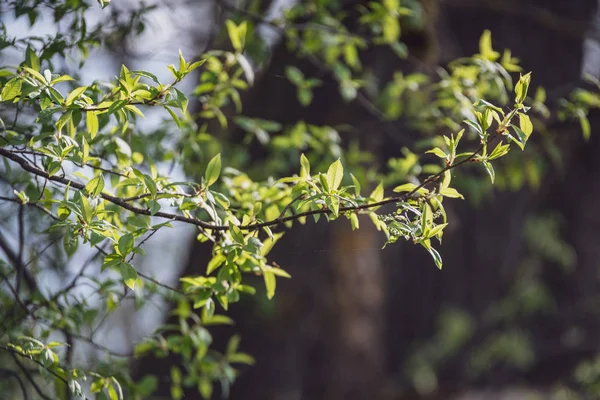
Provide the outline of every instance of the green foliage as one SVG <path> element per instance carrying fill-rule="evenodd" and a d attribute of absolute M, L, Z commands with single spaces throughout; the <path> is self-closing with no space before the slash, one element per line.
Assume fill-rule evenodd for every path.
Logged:
<path fill-rule="evenodd" d="M 384 45 L 400 57 L 406 57 L 407 47 L 401 42 L 402 24 L 417 24 L 422 11 L 416 2 L 385 1 L 357 7 L 359 16 L 357 32 L 348 32 L 344 10 L 318 3 L 300 4 L 285 12 L 285 29 L 272 22 L 272 28 L 281 31 L 288 47 L 332 75 L 343 101 L 372 101 L 388 119 L 404 118 L 422 132 L 430 149 L 421 156 L 402 148 L 403 157 L 388 160 L 387 170 L 371 170 L 372 154 L 341 142 L 338 127 L 319 126 L 300 121 L 288 124 L 243 115 L 242 93 L 254 83 L 255 72 L 247 56 L 257 46 L 256 17 L 243 9 L 221 27 L 232 51 L 211 48 L 194 61 L 188 61 L 180 51 L 177 63 L 166 66 L 172 77 L 164 83 L 151 71 L 131 70 L 124 65 L 112 81 L 83 84 L 80 77 L 67 75 L 55 60 L 70 57 L 83 65 L 92 46 L 109 47 L 115 35 L 143 31 L 148 7 L 134 10 L 124 26 L 121 19 L 89 30 L 84 12 L 107 13 L 75 0 L 51 7 L 43 1 L 10 3 L 16 19 L 25 17 L 33 27 L 43 8 L 58 22 L 72 15 L 69 36 L 12 38 L 3 30 L 1 47 L 16 50 L 21 59 L 0 69 L 2 188 L 1 202 L 32 214 L 32 233 L 41 240 L 51 238 L 65 262 L 86 247 L 100 262 L 100 272 L 90 273 L 86 262 L 70 283 L 52 294 L 37 285 L 43 262 L 30 273 L 22 256 L 0 262 L 2 278 L 12 290 L 2 292 L 3 309 L 12 311 L 3 316 L 0 350 L 38 368 L 37 373 L 55 384 L 46 388 L 53 398 L 90 395 L 97 399 L 148 398 L 157 387 L 157 377 L 149 376 L 134 383 L 125 364 L 111 363 L 111 373 L 103 374 L 100 368 L 74 368 L 68 345 L 49 340 L 54 333 L 93 344 L 96 328 L 128 298 L 142 308 L 151 296 L 159 296 L 175 304 L 173 323 L 160 326 L 153 335 L 136 345 L 134 356 L 178 357 L 182 362 L 170 372 L 171 397 L 183 398 L 185 389 L 195 388 L 202 397 L 211 398 L 216 383 L 226 395 L 238 372 L 237 366 L 253 364 L 253 357 L 238 350 L 240 338 L 233 335 L 224 351 L 213 349 L 209 327 L 234 322 L 220 312 L 257 290 L 246 277 L 260 275 L 269 300 L 277 293 L 277 281 L 291 276 L 268 256 L 287 228 L 310 221 L 348 219 L 353 229 L 359 229 L 359 214 L 365 214 L 386 235 L 388 245 L 402 238 L 424 247 L 441 270 L 442 258 L 433 241 L 441 242 L 448 222 L 443 200 L 464 198 L 452 184 L 453 169 L 473 163 L 493 183 L 497 176 L 493 165 L 516 147 L 523 150 L 534 128 L 528 110 L 545 99 L 528 97 L 531 73 L 521 75 L 514 86 L 510 73 L 522 70 L 508 52 L 493 51 L 490 32 L 482 34 L 479 54 L 453 62 L 436 77 L 398 72 L 368 99 L 369 77 L 362 68 L 361 50 Z M 204 275 L 181 277 L 178 287 L 171 287 L 139 271 L 133 257 L 146 255 L 141 246 L 158 231 L 169 230 L 175 223 L 194 226 L 199 241 L 210 243 L 213 253 Z M 301 106 L 309 106 L 323 80 L 309 76 L 297 66 L 289 65 L 284 72 Z M 506 347 L 524 342 L 519 336 L 501 337 L 474 363 L 483 363 Z M 95 306 L 74 291 L 84 281 L 103 299 Z M 144 131 L 138 122 L 149 112 L 164 118 L 159 127 Z M 234 123 L 248 135 L 241 144 L 227 138 L 226 131 Z M 162 166 L 177 165 L 190 179 L 175 182 Z M 258 144 L 266 153 L 265 161 L 252 159 L 248 144 Z M 197 82 L 190 94 L 182 92 L 181 81 Z M 456 348 L 471 334 L 467 331 L 455 334 Z M 382 215 L 376 211 L 388 204 L 395 210 Z M 19 286 L 22 275 L 34 283 Z M 512 360 L 522 366 L 529 358 Z M 104 349 L 107 357 L 116 357 L 110 350 Z M 102 9 L 111 1 L 99 1 Z"/>

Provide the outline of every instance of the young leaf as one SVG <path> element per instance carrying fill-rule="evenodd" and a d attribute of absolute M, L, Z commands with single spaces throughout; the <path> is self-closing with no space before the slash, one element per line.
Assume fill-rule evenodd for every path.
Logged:
<path fill-rule="evenodd" d="M 208 187 L 215 183 L 218 179 L 220 175 L 221 169 L 221 157 L 220 153 L 211 159 L 209 163 L 205 172 L 205 178 L 207 187 Z"/>
<path fill-rule="evenodd" d="M 304 154 L 305 153 L 302 153 L 300 158 L 301 166 L 300 177 L 307 178 L 311 177 L 310 176 L 310 163 L 309 161 Z"/>
<path fill-rule="evenodd" d="M 124 282 L 126 286 L 133 290 L 135 289 L 135 285 L 138 278 L 137 270 L 129 263 L 125 262 L 121 262 L 119 265 L 119 271 Z"/>
<path fill-rule="evenodd" d="M 483 161 L 482 163 L 484 166 L 490 177 L 492 185 L 493 184 L 495 179 L 495 172 L 493 167 L 491 163 L 487 161 Z"/>
<path fill-rule="evenodd" d="M 441 149 L 438 147 L 432 149 L 427 151 L 426 153 L 431 153 L 435 155 L 440 158 L 445 159 L 447 158 L 447 154 Z"/>
<path fill-rule="evenodd" d="M 339 159 L 330 165 L 328 170 L 326 179 L 328 184 L 329 191 L 334 191 L 338 189 L 341 184 L 343 176 L 343 167 L 341 162 Z"/>
<path fill-rule="evenodd" d="M 360 196 L 361 186 L 361 185 L 357 178 L 351 173 L 351 175 L 350 173 L 354 185 L 354 189 L 355 193 L 356 196 Z"/>
<path fill-rule="evenodd" d="M 411 192 L 417 188 L 417 185 L 410 183 L 405 183 L 407 184 L 400 185 L 394 188 L 393 191 L 398 193 L 403 192 Z M 421 194 L 425 194 L 429 193 L 429 190 L 423 187 L 417 190 L 417 193 Z"/>
<path fill-rule="evenodd" d="M 457 198 L 464 199 L 463 195 L 460 194 L 456 189 L 447 187 L 445 188 L 441 188 L 439 193 L 445 197 L 453 198 Z"/>
<path fill-rule="evenodd" d="M 234 49 L 238 52 L 242 52 L 245 43 L 245 39 L 247 28 L 247 22 L 245 21 L 240 24 L 241 25 L 236 25 L 232 20 L 226 20 L 226 26 L 230 40 Z"/>
<path fill-rule="evenodd" d="M 370 195 L 369 197 L 373 199 L 375 202 L 379 202 L 383 200 L 384 196 L 384 191 L 383 182 L 380 181 L 380 182 Z"/>
<path fill-rule="evenodd" d="M 134 237 L 131 233 L 127 233 L 119 238 L 118 245 L 118 249 L 121 255 L 125 256 L 132 252 L 135 244 Z"/>
<path fill-rule="evenodd" d="M 87 86 L 83 86 L 77 88 L 70 92 L 65 101 L 65 103 L 68 107 L 70 105 L 78 98 L 87 90 Z"/>
<path fill-rule="evenodd" d="M 332 212 L 335 217 L 338 217 L 339 213 L 339 200 L 336 196 L 331 196 L 326 199 L 326 203 L 328 207 Z"/>
<path fill-rule="evenodd" d="M 587 141 L 589 140 L 591 133 L 591 129 L 590 125 L 589 120 L 584 112 L 583 113 L 582 111 L 577 113 L 579 120 L 584 139 Z"/>
<path fill-rule="evenodd" d="M 349 214 L 349 218 L 351 223 L 351 227 L 353 231 L 359 229 L 359 221 L 358 217 L 356 213 L 353 212 Z"/>
<path fill-rule="evenodd" d="M 272 299 L 275 294 L 276 284 L 276 279 L 274 274 L 272 271 L 264 269 L 262 272 L 267 292 L 267 297 L 268 299 Z"/>
<path fill-rule="evenodd" d="M 297 86 L 301 86 L 304 80 L 304 75 L 297 67 L 293 66 L 287 66 L 285 70 L 285 73 L 287 77 L 293 84 Z"/>
<path fill-rule="evenodd" d="M 515 102 L 521 105 L 526 98 L 529 85 L 531 77 L 531 72 L 521 76 L 518 82 L 515 87 L 515 95 L 516 93 Z"/>
<path fill-rule="evenodd" d="M 1 101 L 8 101 L 13 99 L 21 94 L 22 83 L 20 78 L 13 78 L 6 83 L 6 85 L 2 88 L 1 97 Z"/>
<path fill-rule="evenodd" d="M 89 132 L 92 139 L 94 139 L 95 138 L 98 131 L 99 127 L 98 119 L 96 113 L 92 111 L 90 111 L 86 113 L 86 123 L 88 131 Z"/>
<path fill-rule="evenodd" d="M 87 183 L 85 187 L 88 194 L 94 197 L 98 197 L 104 188 L 105 183 L 104 182 L 103 174 L 101 173 Z"/>
<path fill-rule="evenodd" d="M 487 160 L 491 160 L 502 157 L 508 153 L 510 146 L 509 144 L 505 144 L 499 143 L 489 156 Z"/>
<path fill-rule="evenodd" d="M 527 136 L 527 138 L 530 136 L 533 130 L 533 126 L 531 121 L 528 115 L 519 112 L 519 116 L 520 128 Z"/>

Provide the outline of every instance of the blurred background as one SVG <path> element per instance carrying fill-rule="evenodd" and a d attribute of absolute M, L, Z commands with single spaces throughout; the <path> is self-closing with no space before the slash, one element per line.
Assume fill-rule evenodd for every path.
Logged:
<path fill-rule="evenodd" d="M 277 297 L 270 301 L 260 293 L 230 308 L 236 326 L 212 330 L 217 346 L 222 346 L 233 331 L 242 334 L 242 349 L 256 358 L 256 366 L 243 369 L 230 395 L 231 399 L 259 400 L 342 399 L 553 399 L 600 398 L 600 161 L 600 116 L 591 114 L 592 137 L 585 142 L 578 124 L 538 118 L 532 148 L 506 162 L 493 188 L 485 175 L 466 170 L 455 181 L 467 200 L 448 202 L 450 225 L 441 248 L 445 267 L 439 272 L 426 252 L 410 243 L 399 242 L 382 249 L 385 237 L 367 224 L 353 233 L 347 222 L 308 224 L 288 232 L 270 256 L 293 276 L 293 280 L 279 280 Z M 477 52 L 479 36 L 489 28 L 496 49 L 510 48 L 526 71 L 533 71 L 533 85 L 546 88 L 549 108 L 581 83 L 582 69 L 592 74 L 600 73 L 600 59 L 594 52 L 597 0 L 402 0 L 402 4 L 419 11 L 403 29 L 402 37 L 412 57 L 402 60 L 388 50 L 373 49 L 360 55 L 363 66 L 377 76 L 390 77 L 394 72 L 436 74 L 438 66 Z M 384 166 L 417 143 L 419 135 L 405 120 L 385 121 L 356 102 L 345 103 L 318 68 L 288 49 L 275 30 L 260 24 L 258 31 L 268 54 L 257 67 L 256 81 L 244 100 L 246 115 L 288 123 L 302 120 L 319 125 L 351 124 L 355 129 L 350 137 L 377 156 L 373 163 Z M 121 63 L 155 72 L 176 60 L 178 47 L 186 54 L 200 54 L 215 41 L 223 19 L 249 8 L 262 18 L 273 18 L 302 0 L 265 0 L 246 2 L 172 0 L 159 5 L 148 16 L 142 37 L 115 37 L 115 46 L 92 54 L 83 76 L 107 79 L 116 74 Z M 153 238 L 142 267 L 169 282 L 176 282 L 179 275 L 204 273 L 211 249 L 196 243 L 191 231 L 180 229 Z M 104 329 L 103 340 L 124 351 L 168 316 L 169 306 L 163 304 L 140 313 L 126 307 L 111 317 Z M 286 65 L 299 65 L 307 76 L 319 76 L 324 82 L 310 107 L 299 107 L 294 87 L 284 79 Z M 146 359 L 131 366 L 138 377 L 149 373 L 169 375 L 169 360 Z M 137 1 L 113 1 L 114 19 L 141 5 Z M 336 0 L 349 10 L 363 0 Z M 347 146 L 350 138 L 340 132 L 339 145 Z M 243 136 L 233 128 L 228 137 Z M 258 147 L 253 157 L 265 157 Z"/>

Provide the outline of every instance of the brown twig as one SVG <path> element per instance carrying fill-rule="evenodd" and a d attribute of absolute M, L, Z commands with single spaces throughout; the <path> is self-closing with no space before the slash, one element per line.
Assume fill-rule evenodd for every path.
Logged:
<path fill-rule="evenodd" d="M 229 225 L 217 225 L 192 217 L 187 217 L 173 213 L 159 212 L 152 214 L 149 209 L 144 209 L 130 204 L 121 198 L 107 194 L 101 192 L 100 197 L 120 207 L 136 214 L 160 217 L 174 221 L 182 222 L 198 226 L 205 229 L 216 231 L 226 231 L 230 229 Z M 457 163 L 447 166 L 438 173 L 426 179 L 412 191 L 402 195 L 388 198 L 381 201 L 354 206 L 339 207 L 339 212 L 355 212 L 367 210 L 385 205 L 404 201 L 408 199 L 415 193 L 426 185 L 436 180 L 444 173 L 449 170 L 457 167 L 471 160 L 482 150 L 484 145 L 483 144 L 477 149 L 470 156 Z M 23 169 L 36 175 L 61 184 L 68 185 L 73 188 L 81 190 L 85 189 L 85 185 L 60 176 L 50 176 L 47 172 L 28 162 L 28 161 L 6 149 L 0 147 L 0 155 L 1 155 L 19 164 Z M 302 217 L 319 214 L 329 214 L 332 212 L 328 209 L 320 209 L 307 211 L 290 216 L 259 223 L 254 223 L 240 226 L 240 230 L 251 231 L 256 230 L 266 227 L 275 226 L 292 220 L 296 220 Z"/>

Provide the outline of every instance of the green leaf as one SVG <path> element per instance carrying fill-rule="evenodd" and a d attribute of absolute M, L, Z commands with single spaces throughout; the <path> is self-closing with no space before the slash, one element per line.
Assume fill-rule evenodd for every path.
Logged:
<path fill-rule="evenodd" d="M 184 58 L 181 50 L 180 49 L 178 53 L 179 55 L 179 71 L 183 73 L 185 70 L 186 62 Z"/>
<path fill-rule="evenodd" d="M 482 163 L 489 175 L 491 180 L 492 185 L 493 184 L 495 180 L 495 172 L 493 167 L 491 163 L 487 161 L 483 161 Z"/>
<path fill-rule="evenodd" d="M 120 384 L 116 378 L 115 377 L 111 377 L 112 385 L 109 387 L 114 389 L 115 390 L 117 395 L 116 399 L 119 400 L 123 400 L 123 392 Z"/>
<path fill-rule="evenodd" d="M 62 131 L 62 129 L 72 117 L 72 111 L 68 111 L 62 115 L 61 116 L 56 123 L 56 126 L 59 131 Z"/>
<path fill-rule="evenodd" d="M 135 244 L 135 240 L 133 235 L 131 233 L 127 233 L 119 238 L 118 243 L 118 249 L 121 255 L 125 256 L 132 252 Z"/>
<path fill-rule="evenodd" d="M 196 61 L 189 65 L 186 71 L 188 73 L 190 73 L 201 66 L 206 62 L 206 58 L 202 60 Z"/>
<path fill-rule="evenodd" d="M 423 205 L 421 208 L 421 225 L 422 231 L 424 236 L 426 236 L 429 231 L 429 229 L 433 219 L 433 214 L 431 208 L 428 203 L 423 203 Z"/>
<path fill-rule="evenodd" d="M 384 190 L 383 183 L 381 180 L 380 182 L 370 195 L 369 197 L 375 201 L 375 202 L 379 202 L 383 200 L 384 196 Z"/>
<path fill-rule="evenodd" d="M 519 80 L 515 87 L 515 102 L 520 105 L 526 98 L 529 85 L 531 77 L 531 72 L 524 75 L 521 75 Z"/>
<path fill-rule="evenodd" d="M 293 66 L 286 66 L 285 71 L 285 73 L 287 77 L 293 84 L 297 86 L 301 86 L 304 81 L 304 75 L 297 67 Z"/>
<path fill-rule="evenodd" d="M 205 313 L 207 319 L 210 320 L 214 316 L 216 305 L 213 299 L 214 298 L 208 298 L 206 301 L 204 310 L 205 310 L 206 315 Z"/>
<path fill-rule="evenodd" d="M 340 186 L 342 181 L 343 175 L 343 167 L 341 162 L 339 159 L 330 165 L 328 170 L 326 179 L 328 184 L 329 191 L 333 191 L 337 190 Z"/>
<path fill-rule="evenodd" d="M 405 183 L 407 184 L 400 185 L 394 188 L 393 191 L 398 193 L 403 192 L 411 192 L 417 188 L 418 186 L 412 183 Z M 423 187 L 417 190 L 416 193 L 422 194 L 426 194 L 429 193 L 429 190 Z"/>
<path fill-rule="evenodd" d="M 447 223 L 446 223 L 435 226 L 431 231 L 430 230 L 428 237 L 430 238 L 435 237 L 440 234 L 447 225 Z"/>
<path fill-rule="evenodd" d="M 92 111 L 90 111 L 86 113 L 86 123 L 88 131 L 89 132 L 92 139 L 94 139 L 95 138 L 98 131 L 99 127 L 98 119 L 96 113 Z"/>
<path fill-rule="evenodd" d="M 207 187 L 208 187 L 215 183 L 218 179 L 220 175 L 221 169 L 221 157 L 220 153 L 213 157 L 210 161 L 207 166 L 205 173 L 205 178 Z"/>
<path fill-rule="evenodd" d="M 85 187 L 88 194 L 94 197 L 98 197 L 101 193 L 104 188 L 105 184 L 102 172 L 88 182 Z"/>
<path fill-rule="evenodd" d="M 465 123 L 473 128 L 479 135 L 483 135 L 483 131 L 484 132 L 481 126 L 478 122 L 476 122 L 469 120 L 464 120 Z"/>
<path fill-rule="evenodd" d="M 456 189 L 447 187 L 445 188 L 441 188 L 439 193 L 445 197 L 453 198 L 457 198 L 464 199 L 463 195 L 460 194 Z"/>
<path fill-rule="evenodd" d="M 351 173 L 351 175 L 350 173 L 353 182 L 355 194 L 356 196 L 360 196 L 361 186 L 361 185 L 357 178 Z"/>
<path fill-rule="evenodd" d="M 176 88 L 171 89 L 175 92 L 175 100 L 177 103 L 181 111 L 185 113 L 187 110 L 187 106 L 189 101 L 186 95 L 182 92 Z"/>
<path fill-rule="evenodd" d="M 291 278 L 291 275 L 287 272 L 284 270 L 280 268 L 267 266 L 268 267 L 264 267 L 267 269 L 275 275 L 281 277 L 287 278 Z"/>
<path fill-rule="evenodd" d="M 212 397 L 213 391 L 213 386 L 212 382 L 206 377 L 202 376 L 199 378 L 198 385 L 198 390 L 203 399 L 209 399 Z"/>
<path fill-rule="evenodd" d="M 236 363 L 240 364 L 253 365 L 255 362 L 254 358 L 248 354 L 244 353 L 236 353 L 234 354 L 228 355 L 227 360 L 231 363 Z"/>
<path fill-rule="evenodd" d="M 359 221 L 358 217 L 356 213 L 352 212 L 353 213 L 350 213 L 349 217 L 351 224 L 352 229 L 353 231 L 359 229 Z"/>
<path fill-rule="evenodd" d="M 533 126 L 531 121 L 528 115 L 519 112 L 519 116 L 520 128 L 526 135 L 528 139 L 529 137 L 533 131 Z"/>
<path fill-rule="evenodd" d="M 297 93 L 298 99 L 301 105 L 306 106 L 307 106 L 311 103 L 313 98 L 313 94 L 311 90 L 306 88 L 300 88 Z"/>
<path fill-rule="evenodd" d="M 226 26 L 229 37 L 233 47 L 237 51 L 235 52 L 241 53 L 243 49 L 245 44 L 245 40 L 247 29 L 247 22 L 243 21 L 240 25 L 236 25 L 232 20 L 226 20 Z"/>
<path fill-rule="evenodd" d="M 487 160 L 491 160 L 499 158 L 507 154 L 509 150 L 510 146 L 509 144 L 505 144 L 499 143 L 489 156 Z"/>
<path fill-rule="evenodd" d="M 147 201 L 147 204 L 151 215 L 155 215 L 158 211 L 160 211 L 161 206 L 160 205 L 156 200 L 152 199 L 151 199 Z"/>
<path fill-rule="evenodd" d="M 133 113 L 141 117 L 144 117 L 144 115 L 140 109 L 133 105 L 128 104 L 124 106 L 124 109 Z"/>
<path fill-rule="evenodd" d="M 391 13 L 387 13 L 383 15 L 382 23 L 383 33 L 383 38 L 386 43 L 392 43 L 396 42 L 399 38 L 401 30 L 399 21 L 395 15 Z"/>
<path fill-rule="evenodd" d="M 150 73 L 146 71 L 138 70 L 133 70 L 129 73 L 132 74 L 148 78 L 155 82 L 155 83 L 160 84 L 159 80 L 158 79 L 155 75 Z"/>
<path fill-rule="evenodd" d="M 65 103 L 68 107 L 70 105 L 86 91 L 88 87 L 86 86 L 82 86 L 77 88 L 70 92 L 65 101 Z"/>
<path fill-rule="evenodd" d="M 226 258 L 223 254 L 219 253 L 218 252 L 209 262 L 207 268 L 206 274 L 209 275 L 221 265 L 225 262 Z"/>
<path fill-rule="evenodd" d="M 432 149 L 427 151 L 426 153 L 431 153 L 439 157 L 440 158 L 445 159 L 447 158 L 447 154 L 441 149 L 438 147 Z"/>
<path fill-rule="evenodd" d="M 514 125 L 511 124 L 511 126 L 515 132 L 517 136 L 518 140 L 512 140 L 522 149 L 520 150 L 524 150 L 524 148 L 529 136 L 518 127 Z"/>
<path fill-rule="evenodd" d="M 31 75 L 37 80 L 44 85 L 45 85 L 48 83 L 43 75 L 37 71 L 28 67 L 23 67 L 23 69 Z"/>
<path fill-rule="evenodd" d="M 582 111 L 577 113 L 579 120 L 581 129 L 585 140 L 588 141 L 591 135 L 591 129 L 590 125 L 589 120 L 584 112 L 583 113 Z"/>
<path fill-rule="evenodd" d="M 170 115 L 173 120 L 180 129 L 182 128 L 183 124 L 175 112 L 168 107 L 169 106 L 164 105 L 163 107 Z"/>
<path fill-rule="evenodd" d="M 39 58 L 33 49 L 30 45 L 28 45 L 26 51 L 26 64 L 34 70 L 37 71 L 41 70 L 40 69 L 40 65 Z"/>
<path fill-rule="evenodd" d="M 275 293 L 276 285 L 276 281 L 275 274 L 271 271 L 267 270 L 263 270 L 262 272 L 265 285 L 267 292 L 267 297 L 268 299 L 272 299 L 274 297 Z"/>
<path fill-rule="evenodd" d="M 479 45 L 479 49 L 480 53 L 483 58 L 488 60 L 493 61 L 497 60 L 500 56 L 500 54 L 492 49 L 491 33 L 489 30 L 485 30 L 480 38 Z"/>
<path fill-rule="evenodd" d="M 1 101 L 7 101 L 12 100 L 21 94 L 22 83 L 20 78 L 17 77 L 10 79 L 2 89 L 1 96 Z"/>
<path fill-rule="evenodd" d="M 126 286 L 133 290 L 135 289 L 135 285 L 138 278 L 137 272 L 133 266 L 129 263 L 125 262 L 119 262 L 119 271 L 124 282 Z"/>
<path fill-rule="evenodd" d="M 335 196 L 331 196 L 326 199 L 326 203 L 328 207 L 332 212 L 335 217 L 338 217 L 339 213 L 339 199 Z"/>
<path fill-rule="evenodd" d="M 421 242 L 421 243 L 428 251 L 432 257 L 437 268 L 441 270 L 443 266 L 442 259 L 440 255 L 437 250 L 430 246 L 429 239 L 425 241 Z M 427 244 L 424 243 L 426 242 Z"/>
<path fill-rule="evenodd" d="M 144 183 L 146 187 L 150 192 L 152 196 L 152 197 L 156 197 L 157 191 L 157 187 L 155 182 L 152 178 L 152 177 L 146 174 L 143 174 L 143 177 Z"/>
<path fill-rule="evenodd" d="M 311 177 L 310 176 L 310 163 L 309 161 L 304 154 L 305 153 L 302 153 L 300 159 L 301 166 L 300 177 L 307 178 Z"/>

